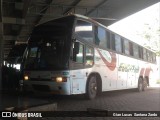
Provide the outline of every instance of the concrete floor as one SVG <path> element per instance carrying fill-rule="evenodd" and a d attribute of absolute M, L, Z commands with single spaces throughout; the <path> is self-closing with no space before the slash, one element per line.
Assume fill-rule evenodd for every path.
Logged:
<path fill-rule="evenodd" d="M 96 98 L 96 99 L 92 100 L 88 100 L 84 99 L 84 95 L 65 96 L 55 95 L 42 95 L 33 94 L 21 95 L 14 93 L 1 93 L 0 96 L 0 109 L 2 112 L 5 108 L 16 107 L 20 108 L 22 107 L 26 107 L 37 106 L 47 104 L 57 103 L 57 110 L 62 111 L 86 111 L 88 107 L 89 108 L 106 110 L 113 111 L 160 111 L 160 87 L 156 85 L 156 87 L 149 88 L 145 91 L 140 93 L 135 91 L 136 90 L 126 90 L 118 91 L 106 92 Z M 141 117 L 140 120 L 147 120 L 145 119 L 152 120 L 160 120 L 160 118 L 155 117 L 151 117 L 145 118 L 147 117 Z M 100 119 L 119 119 L 118 117 L 110 118 L 105 117 L 103 118 L 97 117 L 92 119 L 102 120 Z M 122 117 L 120 119 L 124 120 L 139 119 L 136 117 L 137 118 L 129 117 L 131 118 L 126 117 L 122 119 Z M 65 119 L 69 120 L 68 116 L 67 118 L 61 117 L 55 117 L 54 119 L 60 120 Z M 89 119 L 91 118 L 78 117 L 73 117 L 72 119 Z M 51 120 L 54 118 L 42 118 Z"/>

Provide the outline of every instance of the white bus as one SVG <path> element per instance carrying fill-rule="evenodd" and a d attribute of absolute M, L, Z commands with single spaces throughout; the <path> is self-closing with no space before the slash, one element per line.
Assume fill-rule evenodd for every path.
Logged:
<path fill-rule="evenodd" d="M 103 91 L 120 90 L 124 89 L 137 88 L 138 91 L 144 91 L 146 88 L 154 78 L 154 74 L 156 69 L 156 57 L 155 53 L 125 38 L 109 30 L 104 26 L 97 22 L 87 17 L 79 15 L 70 15 L 64 17 L 58 18 L 36 26 L 31 35 L 29 39 L 28 44 L 27 50 L 24 57 L 25 61 L 24 66 L 24 89 L 27 91 L 36 91 L 45 92 L 53 94 L 73 95 L 74 94 L 86 94 L 87 98 L 94 99 L 97 95 Z"/>

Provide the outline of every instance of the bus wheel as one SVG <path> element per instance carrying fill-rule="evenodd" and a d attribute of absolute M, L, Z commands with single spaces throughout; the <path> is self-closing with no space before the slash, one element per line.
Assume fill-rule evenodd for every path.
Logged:
<path fill-rule="evenodd" d="M 143 83 L 142 91 L 145 91 L 147 88 L 147 78 L 144 78 Z"/>
<path fill-rule="evenodd" d="M 88 99 L 94 99 L 96 97 L 97 93 L 97 81 L 95 76 L 91 76 L 88 81 L 87 86 L 87 88 L 86 95 Z"/>
<path fill-rule="evenodd" d="M 141 92 L 143 89 L 143 79 L 141 78 L 139 78 L 138 83 L 138 92 Z"/>

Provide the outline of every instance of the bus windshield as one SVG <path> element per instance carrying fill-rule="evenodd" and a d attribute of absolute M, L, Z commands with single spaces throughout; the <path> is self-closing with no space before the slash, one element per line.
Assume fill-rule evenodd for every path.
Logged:
<path fill-rule="evenodd" d="M 71 27 L 67 26 L 72 24 L 66 24 L 68 23 L 64 20 L 58 21 L 59 22 L 56 21 L 43 24 L 35 28 L 30 37 L 29 42 L 28 50 L 26 54 L 26 58 L 25 62 L 24 67 L 26 70 L 56 70 L 67 69 L 68 67 L 69 56 L 71 43 L 71 35 L 72 27 L 70 26 Z M 71 20 L 70 23 L 72 22 L 73 23 Z"/>

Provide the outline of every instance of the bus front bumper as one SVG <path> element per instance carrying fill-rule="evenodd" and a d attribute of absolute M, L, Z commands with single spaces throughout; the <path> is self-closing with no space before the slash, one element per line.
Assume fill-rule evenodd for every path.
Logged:
<path fill-rule="evenodd" d="M 59 83 L 54 82 L 50 81 L 40 81 L 42 82 L 34 81 L 24 81 L 23 84 L 23 89 L 26 91 L 40 92 L 44 93 L 57 94 L 65 95 L 69 95 L 71 94 L 69 82 Z"/>

